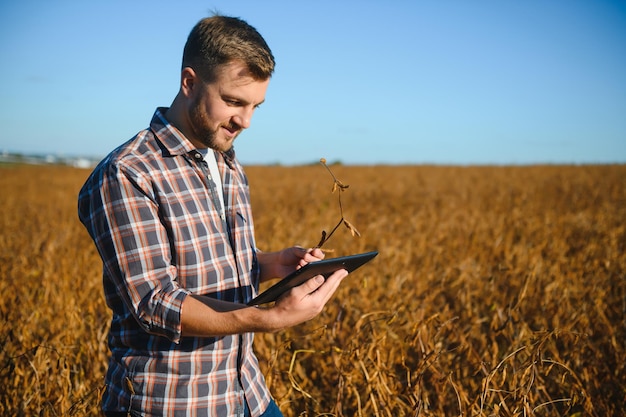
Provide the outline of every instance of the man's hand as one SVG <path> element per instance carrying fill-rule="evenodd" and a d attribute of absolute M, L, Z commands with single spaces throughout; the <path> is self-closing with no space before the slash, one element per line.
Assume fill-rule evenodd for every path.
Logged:
<path fill-rule="evenodd" d="M 317 316 L 334 293 L 348 272 L 343 269 L 335 272 L 325 280 L 321 275 L 312 278 L 281 296 L 273 306 L 259 308 L 212 299 L 207 297 L 192 295 L 187 297 L 183 303 L 181 317 L 183 336 L 218 336 L 250 332 L 274 332 L 303 323 Z M 324 259 L 324 252 L 320 248 L 310 249 L 295 246 L 275 252 L 259 252 L 257 256 L 261 269 L 261 281 L 284 277 L 309 263 Z"/>
<path fill-rule="evenodd" d="M 267 252 L 269 253 L 259 252 L 257 255 L 261 269 L 261 281 L 264 281 L 275 278 L 282 278 L 309 263 L 324 259 L 324 254 L 322 250 L 318 248 L 312 249 L 306 249 L 298 246 L 294 246 L 277 252 Z"/>
<path fill-rule="evenodd" d="M 273 307 L 266 309 L 269 316 L 271 331 L 276 331 L 302 323 L 311 319 L 319 314 L 335 292 L 344 278 L 348 275 L 347 270 L 343 269 L 335 272 L 326 279 L 320 275 L 313 277 L 299 286 L 293 288 L 281 296 L 276 302 Z"/>
<path fill-rule="evenodd" d="M 342 281 L 349 273 L 344 269 L 332 273 L 326 280 L 320 275 L 310 279 L 299 286 L 293 288 L 280 297 L 272 307 L 251 307 L 241 304 L 232 303 L 201 296 L 191 295 L 186 298 L 182 305 L 181 321 L 183 336 L 200 336 L 204 337 L 229 335 L 250 332 L 274 332 L 300 324 L 313 318 L 319 314 L 330 299 Z"/>

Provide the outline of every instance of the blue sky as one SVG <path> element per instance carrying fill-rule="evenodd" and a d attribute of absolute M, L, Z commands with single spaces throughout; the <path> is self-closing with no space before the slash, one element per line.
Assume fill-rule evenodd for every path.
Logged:
<path fill-rule="evenodd" d="M 147 126 L 156 106 L 169 106 L 178 89 L 182 49 L 191 26 L 213 10 L 244 18 L 264 35 L 278 62 L 264 103 L 254 115 L 251 128 L 240 136 L 236 146 L 240 160 L 248 164 L 297 164 L 315 162 L 321 157 L 350 164 L 453 164 L 626 163 L 626 1 L 585 0 L 519 1 L 416 1 L 212 1 L 115 0 L 67 1 L 3 0 L 0 6 L 0 151 L 67 155 L 101 156 Z"/>

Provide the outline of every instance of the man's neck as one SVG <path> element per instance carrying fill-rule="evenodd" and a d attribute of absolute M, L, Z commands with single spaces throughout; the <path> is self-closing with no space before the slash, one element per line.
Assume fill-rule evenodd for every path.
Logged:
<path fill-rule="evenodd" d="M 194 140 L 189 127 L 189 123 L 183 108 L 179 92 L 169 108 L 164 115 L 168 122 L 181 132 L 185 137 L 188 140 L 198 149 L 206 148 L 206 146 Z"/>

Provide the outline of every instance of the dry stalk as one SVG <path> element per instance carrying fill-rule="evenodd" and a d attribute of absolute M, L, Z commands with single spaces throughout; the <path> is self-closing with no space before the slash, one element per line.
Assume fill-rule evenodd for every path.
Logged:
<path fill-rule="evenodd" d="M 459 414 L 457 415 L 461 416 L 464 414 L 463 411 L 463 407 L 460 393 L 456 385 L 452 379 L 452 375 L 450 373 L 447 378 L 455 393 L 459 409 Z"/>
<path fill-rule="evenodd" d="M 360 237 L 361 235 L 359 231 L 344 217 L 341 195 L 349 186 L 349 185 L 342 183 L 334 174 L 328 166 L 325 158 L 321 158 L 320 162 L 328 171 L 333 179 L 333 187 L 331 192 L 334 193 L 338 191 L 338 201 L 341 219 L 339 221 L 329 233 L 323 230 L 320 240 L 315 247 L 320 248 L 327 242 L 334 233 L 342 224 L 350 230 L 352 236 Z"/>
<path fill-rule="evenodd" d="M 298 349 L 300 350 L 295 350 L 292 356 L 288 373 L 288 376 L 292 387 L 297 391 L 307 398 L 313 399 L 313 396 L 304 390 L 296 380 L 294 373 L 294 369 L 296 362 L 296 356 L 300 353 L 317 353 L 317 351 L 309 349 Z"/>
<path fill-rule="evenodd" d="M 483 389 L 480 398 L 480 412 L 482 416 L 484 408 L 486 402 L 487 394 L 488 392 L 492 392 L 492 390 L 489 386 L 491 381 L 495 375 L 498 370 L 511 358 L 515 357 L 518 353 L 528 348 L 528 346 L 522 346 L 514 351 L 508 355 L 498 363 L 496 367 L 494 367 L 490 373 L 483 382 Z"/>

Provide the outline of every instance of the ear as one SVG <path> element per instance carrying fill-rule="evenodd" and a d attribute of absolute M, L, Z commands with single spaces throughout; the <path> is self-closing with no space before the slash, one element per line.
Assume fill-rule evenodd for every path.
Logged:
<path fill-rule="evenodd" d="M 181 72 L 181 91 L 185 96 L 190 97 L 193 93 L 195 89 L 199 88 L 200 84 L 200 80 L 198 76 L 195 72 L 191 67 L 184 67 Z"/>

